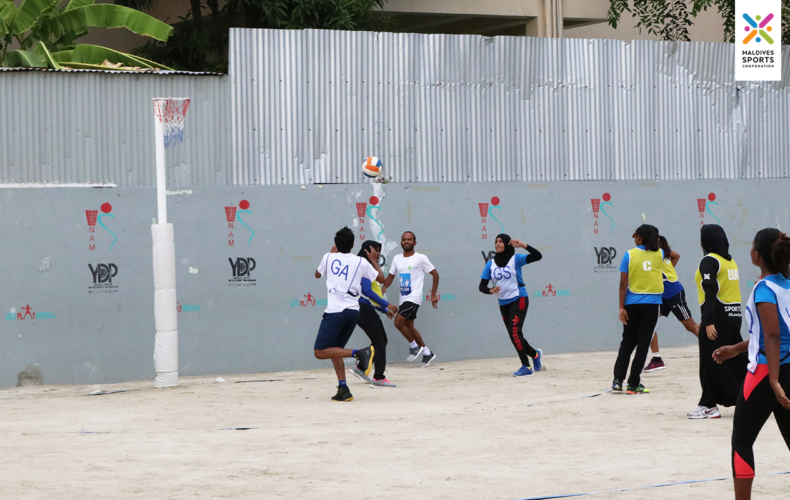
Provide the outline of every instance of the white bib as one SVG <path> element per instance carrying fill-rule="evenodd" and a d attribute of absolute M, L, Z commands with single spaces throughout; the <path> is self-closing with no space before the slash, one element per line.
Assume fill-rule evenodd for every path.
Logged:
<path fill-rule="evenodd" d="M 502 267 L 498 267 L 493 259 L 491 262 L 491 280 L 494 286 L 498 286 L 502 289 L 497 293 L 498 300 L 505 300 L 514 298 L 519 296 L 519 289 L 515 263 L 515 254 L 508 262 L 506 266 Z"/>
<path fill-rule="evenodd" d="M 777 300 L 777 307 L 781 317 L 780 320 L 790 325 L 790 314 L 788 314 L 788 308 L 790 308 L 790 291 L 783 288 L 768 280 L 763 279 L 756 284 L 752 290 L 747 304 L 746 315 L 749 325 L 749 334 L 750 338 L 748 352 L 749 359 L 748 370 L 753 374 L 757 368 L 760 354 L 765 354 L 760 352 L 761 338 L 762 332 L 760 319 L 758 314 L 754 296 L 757 288 L 757 284 L 764 283 L 775 293 Z"/>

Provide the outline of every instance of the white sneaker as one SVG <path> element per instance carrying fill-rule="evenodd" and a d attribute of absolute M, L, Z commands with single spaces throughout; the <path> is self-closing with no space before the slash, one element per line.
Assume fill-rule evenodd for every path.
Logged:
<path fill-rule="evenodd" d="M 416 360 L 423 352 L 425 348 L 426 347 L 420 346 L 417 347 L 409 349 L 409 354 L 407 358 L 407 362 L 411 362 Z"/>
<path fill-rule="evenodd" d="M 687 416 L 690 419 L 711 419 L 720 418 L 721 416 L 717 406 L 710 408 L 702 406 L 698 406 L 694 411 L 688 413 Z"/>

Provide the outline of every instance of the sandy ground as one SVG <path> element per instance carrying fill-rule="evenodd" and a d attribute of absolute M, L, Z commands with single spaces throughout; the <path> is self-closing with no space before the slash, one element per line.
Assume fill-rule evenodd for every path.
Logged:
<path fill-rule="evenodd" d="M 394 364 L 387 373 L 398 388 L 375 389 L 349 378 L 355 401 L 348 403 L 330 402 L 335 388 L 329 362 L 324 370 L 225 376 L 227 383 L 216 383 L 213 377 L 182 378 L 180 388 L 154 389 L 150 381 L 100 386 L 42 386 L 0 390 L 0 499 L 106 499 L 281 498 L 330 499 L 347 498 L 516 499 L 627 488 L 640 489 L 594 496 L 599 499 L 732 498 L 730 480 L 652 488 L 646 485 L 729 477 L 732 409 L 725 409 L 720 420 L 690 421 L 684 415 L 695 406 L 699 395 L 694 346 L 663 350 L 668 369 L 642 377 L 652 393 L 640 396 L 606 393 L 589 398 L 609 387 L 615 352 L 545 356 L 546 370 L 531 378 L 515 379 L 508 375 L 516 366 L 514 359 L 478 360 L 437 364 L 424 370 L 414 365 Z M 790 475 L 766 475 L 790 470 L 790 456 L 771 417 L 756 444 L 757 474 L 754 498 L 789 498 Z M 96 389 L 123 393 L 82 397 Z M 253 427 L 249 430 L 222 430 L 234 427 Z"/>

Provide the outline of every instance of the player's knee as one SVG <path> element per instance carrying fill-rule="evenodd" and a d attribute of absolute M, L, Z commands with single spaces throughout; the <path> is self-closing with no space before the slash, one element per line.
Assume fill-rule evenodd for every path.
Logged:
<path fill-rule="evenodd" d="M 314 354 L 317 359 L 327 359 L 323 350 L 314 350 Z"/>

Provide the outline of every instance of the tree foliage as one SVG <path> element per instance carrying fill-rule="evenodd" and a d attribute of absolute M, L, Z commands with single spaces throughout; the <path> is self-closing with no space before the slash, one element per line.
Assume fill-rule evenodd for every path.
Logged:
<path fill-rule="evenodd" d="M 383 6 L 386 0 L 229 0 L 220 10 L 217 0 L 190 0 L 192 8 L 189 13 L 174 25 L 174 36 L 165 43 L 152 41 L 134 51 L 135 54 L 162 62 L 175 68 L 196 71 L 227 71 L 228 30 L 232 27 L 290 29 L 380 30 L 390 26 L 391 21 L 387 18 L 374 15 L 374 9 Z M 144 4 L 146 0 L 115 0 L 130 5 L 134 3 Z"/>
<path fill-rule="evenodd" d="M 608 20 L 610 25 L 616 29 L 624 12 L 628 12 L 638 19 L 635 27 L 668 41 L 690 41 L 688 29 L 693 24 L 692 19 L 696 17 L 700 12 L 715 8 L 722 18 L 724 31 L 723 41 L 733 43 L 735 36 L 735 0 L 610 0 L 610 7 L 608 13 Z M 782 44 L 790 44 L 790 0 L 782 0 Z"/>
<path fill-rule="evenodd" d="M 157 63 L 102 47 L 80 44 L 75 45 L 75 41 L 88 33 L 91 28 L 124 28 L 141 35 L 164 41 L 168 39 L 173 30 L 169 25 L 134 9 L 118 5 L 94 4 L 95 0 L 71 0 L 61 8 L 61 0 L 25 0 L 17 7 L 13 0 L 0 0 L 0 64 L 7 67 L 34 67 L 58 69 L 65 68 L 121 70 L 144 69 L 169 69 Z"/>

